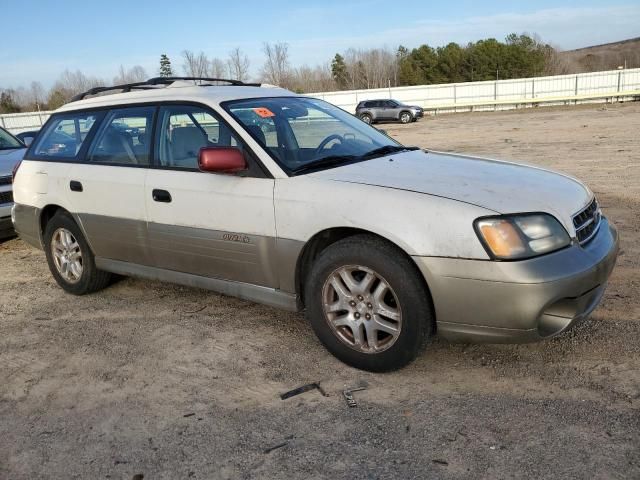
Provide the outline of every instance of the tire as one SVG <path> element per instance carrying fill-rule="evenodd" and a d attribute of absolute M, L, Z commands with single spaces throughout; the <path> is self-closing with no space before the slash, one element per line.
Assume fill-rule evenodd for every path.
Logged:
<path fill-rule="evenodd" d="M 364 123 L 371 124 L 373 123 L 373 119 L 372 119 L 371 115 L 367 114 L 361 114 L 359 117 Z"/>
<path fill-rule="evenodd" d="M 112 274 L 97 269 L 95 265 L 95 258 L 82 232 L 69 213 L 58 211 L 49 221 L 45 228 L 44 234 L 45 252 L 48 265 L 53 277 L 61 288 L 67 292 L 76 295 L 83 295 L 103 289 L 108 285 Z M 55 244 L 57 254 L 53 254 Z M 62 265 L 66 261 L 66 270 Z M 70 267 L 72 263 L 76 268 Z M 65 259 L 61 259 L 60 254 Z"/>
<path fill-rule="evenodd" d="M 433 330 L 433 309 L 430 295 L 415 264 L 395 245 L 372 235 L 356 235 L 332 244 L 321 253 L 313 265 L 305 284 L 305 294 L 306 314 L 317 337 L 333 355 L 348 365 L 365 370 L 377 372 L 396 370 L 406 365 L 415 359 Z M 349 288 L 347 282 L 341 280 L 347 272 L 352 282 L 358 282 L 357 287 Z M 344 286 L 350 295 L 341 296 L 338 291 L 345 292 Z"/>
<path fill-rule="evenodd" d="M 400 113 L 399 119 L 402 124 L 406 124 L 411 123 L 411 122 L 413 119 L 413 117 L 411 113 L 407 111 L 404 111 Z"/>

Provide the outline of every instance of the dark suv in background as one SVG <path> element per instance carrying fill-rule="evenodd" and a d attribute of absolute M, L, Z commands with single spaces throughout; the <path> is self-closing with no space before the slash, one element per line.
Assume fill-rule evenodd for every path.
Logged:
<path fill-rule="evenodd" d="M 360 102 L 356 108 L 356 116 L 366 123 L 370 124 L 378 121 L 389 120 L 399 121 L 404 124 L 409 123 L 423 117 L 424 113 L 423 108 L 416 106 L 412 106 L 406 105 L 398 101 L 386 99 L 384 100 L 368 100 Z"/>

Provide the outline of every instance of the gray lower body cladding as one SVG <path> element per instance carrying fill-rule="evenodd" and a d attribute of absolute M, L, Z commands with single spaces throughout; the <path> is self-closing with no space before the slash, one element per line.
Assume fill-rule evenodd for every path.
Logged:
<path fill-rule="evenodd" d="M 35 207 L 19 204 L 14 204 L 12 214 L 13 222 L 13 227 L 21 239 L 27 243 L 37 248 L 42 249 L 41 235 L 40 230 L 40 209 Z"/>
<path fill-rule="evenodd" d="M 96 266 L 100 269 L 118 274 L 168 282 L 214 291 L 219 293 L 287 310 L 298 311 L 297 299 L 296 295 L 277 289 L 251 284 L 192 274 L 108 259 L 96 257 Z"/>
<path fill-rule="evenodd" d="M 426 279 L 432 294 L 436 314 L 438 333 L 451 340 L 469 342 L 512 343 L 535 341 L 557 335 L 584 319 L 596 308 L 603 294 L 618 254 L 618 238 L 616 229 L 603 218 L 597 235 L 585 246 L 574 245 L 548 255 L 517 262 L 501 262 L 425 257 L 413 257 Z"/>
<path fill-rule="evenodd" d="M 296 309 L 295 270 L 298 258 L 303 247 L 303 242 L 256 235 L 241 234 L 198 228 L 150 223 L 142 221 L 87 214 L 73 214 L 95 255 L 97 267 L 110 272 L 165 281 L 203 288 L 289 310 Z M 40 208 L 16 204 L 14 215 L 17 232 L 24 241 L 38 248 L 43 249 L 40 227 Z"/>
<path fill-rule="evenodd" d="M 501 262 L 429 257 L 413 257 L 425 278 L 430 289 L 434 304 L 439 334 L 456 341 L 507 343 L 535 341 L 559 334 L 589 315 L 599 303 L 616 260 L 618 249 L 617 231 L 603 218 L 598 234 L 585 246 L 575 245 L 554 253 L 528 260 L 515 262 Z M 99 268 L 117 273 L 173 282 L 208 289 L 285 309 L 296 309 L 295 277 L 297 261 L 305 243 L 299 241 L 143 222 L 80 214 L 75 216 L 83 229 L 96 256 Z M 39 209 L 17 204 L 14 211 L 16 232 L 27 242 L 42 249 Z"/>

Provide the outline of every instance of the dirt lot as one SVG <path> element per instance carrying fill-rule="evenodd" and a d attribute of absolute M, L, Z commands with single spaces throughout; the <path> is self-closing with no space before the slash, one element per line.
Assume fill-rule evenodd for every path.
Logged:
<path fill-rule="evenodd" d="M 622 252 L 603 303 L 586 323 L 557 339 L 524 346 L 486 346 L 452 345 L 436 338 L 415 363 L 401 371 L 385 375 L 364 373 L 344 366 L 325 351 L 301 316 L 194 289 L 127 278 L 98 294 L 77 298 L 63 293 L 49 276 L 43 254 L 14 239 L 0 245 L 0 479 L 68 478 L 196 478 L 486 478 L 640 478 L 640 153 L 640 104 L 442 116 L 406 126 L 384 125 L 389 133 L 405 143 L 430 148 L 504 157 L 561 169 L 587 181 L 599 197 L 606 213 L 621 230 Z M 279 393 L 311 381 L 321 381 L 329 396 L 313 391 L 282 402 Z M 367 381 L 368 390 L 355 393 L 359 408 L 347 409 L 340 389 Z"/>

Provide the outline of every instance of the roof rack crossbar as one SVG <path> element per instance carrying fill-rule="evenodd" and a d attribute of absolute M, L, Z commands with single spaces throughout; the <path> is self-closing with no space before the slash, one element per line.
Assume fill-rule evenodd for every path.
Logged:
<path fill-rule="evenodd" d="M 176 81 L 178 81 L 225 82 L 234 86 L 261 86 L 261 83 L 246 83 L 238 80 L 218 78 L 202 77 L 173 76 L 171 77 L 157 77 L 151 78 L 145 81 L 111 86 L 102 86 L 94 87 L 73 97 L 70 102 L 81 100 L 89 96 L 113 90 L 121 90 L 123 94 L 129 92 L 134 89 L 149 89 L 161 85 L 168 85 Z"/>

